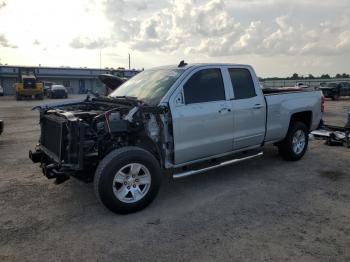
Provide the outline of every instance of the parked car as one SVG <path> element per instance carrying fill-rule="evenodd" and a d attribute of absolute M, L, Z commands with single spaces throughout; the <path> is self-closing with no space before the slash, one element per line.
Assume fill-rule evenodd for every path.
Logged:
<path fill-rule="evenodd" d="M 137 211 L 147 206 L 155 197 L 160 187 L 163 174 L 171 173 L 174 179 L 200 173 L 237 162 L 260 156 L 264 145 L 272 144 L 277 146 L 280 154 L 284 159 L 294 161 L 301 159 L 307 150 L 309 132 L 317 128 L 320 123 L 324 106 L 321 92 L 311 88 L 300 91 L 272 90 L 265 94 L 252 67 L 247 65 L 221 64 L 198 64 L 188 65 L 182 61 L 178 66 L 161 67 L 143 71 L 121 85 L 107 97 L 88 98 L 83 101 L 36 107 L 40 110 L 41 135 L 39 145 L 28 154 L 34 163 L 40 163 L 44 174 L 48 178 L 55 178 L 58 184 L 72 176 L 88 182 L 93 181 L 96 195 L 107 208 L 116 213 L 128 213 Z"/>
<path fill-rule="evenodd" d="M 51 88 L 53 84 L 52 82 L 45 82 L 47 81 L 43 82 L 44 88 L 44 96 L 48 96 L 49 91 Z"/>
<path fill-rule="evenodd" d="M 117 88 L 126 81 L 129 79 L 125 78 L 124 78 L 113 75 L 107 74 L 102 74 L 98 76 L 98 77 L 101 82 L 105 84 L 106 89 L 105 94 L 108 95 L 109 93 Z"/>
<path fill-rule="evenodd" d="M 51 98 L 66 98 L 68 97 L 68 93 L 66 88 L 62 85 L 52 85 L 47 94 L 48 97 Z"/>
<path fill-rule="evenodd" d="M 4 124 L 3 120 L 0 120 L 0 136 L 3 132 L 4 128 Z"/>
<path fill-rule="evenodd" d="M 294 87 L 299 88 L 308 88 L 308 85 L 305 84 L 301 82 L 297 82 L 294 86 Z"/>
<path fill-rule="evenodd" d="M 4 90 L 2 86 L 0 84 L 0 96 L 4 96 Z"/>
<path fill-rule="evenodd" d="M 327 98 L 332 98 L 332 100 L 337 100 L 342 96 L 350 96 L 350 83 L 348 82 L 342 82 L 340 83 L 328 83 L 322 86 L 320 86 L 321 91 L 322 89 L 323 95 Z"/>

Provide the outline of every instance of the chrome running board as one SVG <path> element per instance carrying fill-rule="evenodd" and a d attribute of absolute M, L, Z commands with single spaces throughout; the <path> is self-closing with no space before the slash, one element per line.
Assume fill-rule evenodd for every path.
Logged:
<path fill-rule="evenodd" d="M 229 165 L 243 161 L 253 158 L 263 155 L 263 152 L 259 152 L 259 153 L 245 157 L 241 158 L 234 159 L 222 162 L 216 165 L 211 166 L 200 169 L 187 171 L 182 172 L 173 174 L 173 178 L 176 179 L 198 174 L 221 167 Z"/>

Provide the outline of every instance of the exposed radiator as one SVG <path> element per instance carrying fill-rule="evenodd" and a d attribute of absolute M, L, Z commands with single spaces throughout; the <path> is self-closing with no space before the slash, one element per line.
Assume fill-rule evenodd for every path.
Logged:
<path fill-rule="evenodd" d="M 67 125 L 67 120 L 63 118 L 53 115 L 44 115 L 41 121 L 41 145 L 47 150 L 59 161 L 60 161 L 64 158 L 66 143 L 67 130 L 66 123 Z"/>

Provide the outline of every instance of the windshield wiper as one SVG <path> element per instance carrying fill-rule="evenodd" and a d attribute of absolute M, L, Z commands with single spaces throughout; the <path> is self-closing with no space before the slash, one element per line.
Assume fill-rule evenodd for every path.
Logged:
<path fill-rule="evenodd" d="M 137 97 L 129 96 L 114 96 L 111 98 L 124 99 L 138 101 Z"/>
<path fill-rule="evenodd" d="M 130 96 L 115 96 L 111 98 L 121 99 L 124 99 L 128 101 L 137 102 L 139 104 L 147 106 L 148 104 L 141 100 L 136 97 Z"/>
<path fill-rule="evenodd" d="M 128 104 L 135 106 L 142 105 L 148 105 L 141 100 L 139 100 L 135 97 L 129 96 L 106 96 L 104 97 L 98 97 L 93 99 L 99 101 L 104 101 L 108 102 L 109 101 L 113 102 L 117 102 L 125 104 L 125 103 Z"/>

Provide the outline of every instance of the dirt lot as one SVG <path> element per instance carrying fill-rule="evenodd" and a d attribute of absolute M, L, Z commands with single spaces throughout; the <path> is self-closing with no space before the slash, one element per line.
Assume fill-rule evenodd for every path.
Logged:
<path fill-rule="evenodd" d="M 38 112 L 29 111 L 31 107 L 42 102 L 34 101 L 17 101 L 3 96 L 0 100 L 0 119 L 6 120 L 5 133 L 0 136 L 0 261 L 194 261 L 242 261 L 350 261 L 350 148 L 325 146 L 322 141 L 311 141 L 308 153 L 300 162 L 286 162 L 279 157 L 274 147 L 266 147 L 263 157 L 196 176 L 175 181 L 165 176 L 160 193 L 154 202 L 143 211 L 129 215 L 116 215 L 108 211 L 97 202 L 92 186 L 72 179 L 58 187 L 43 177 L 38 166 L 31 163 L 28 157 L 28 150 L 34 146 L 39 136 Z M 346 108 L 350 108 L 350 98 L 339 101 L 326 101 L 326 113 L 324 118 L 327 123 L 344 125 Z"/>

